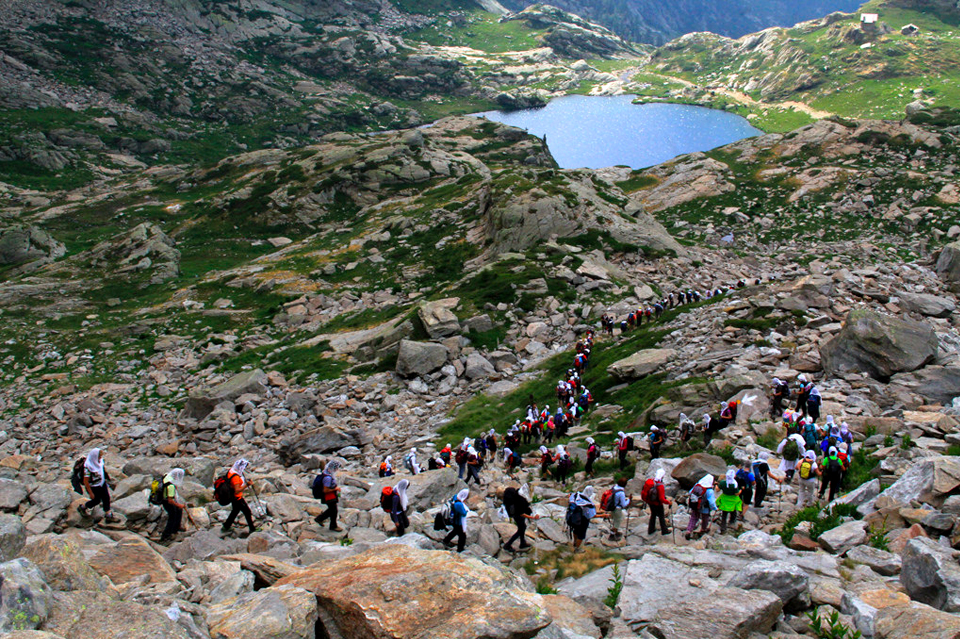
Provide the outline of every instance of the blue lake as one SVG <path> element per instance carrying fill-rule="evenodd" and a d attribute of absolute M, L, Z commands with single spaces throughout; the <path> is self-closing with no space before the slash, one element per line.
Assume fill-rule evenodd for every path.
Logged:
<path fill-rule="evenodd" d="M 652 166 L 686 153 L 708 150 L 763 133 L 741 116 L 718 110 L 688 105 L 663 103 L 632 104 L 633 96 L 575 96 L 554 99 L 542 108 L 516 111 L 491 111 L 474 115 L 521 128 L 539 137 L 546 135 L 548 148 L 562 168 L 599 168 L 624 164 L 636 169 Z"/>

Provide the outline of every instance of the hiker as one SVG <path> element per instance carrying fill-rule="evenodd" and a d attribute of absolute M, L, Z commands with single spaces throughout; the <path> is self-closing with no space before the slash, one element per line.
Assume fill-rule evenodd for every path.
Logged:
<path fill-rule="evenodd" d="M 783 411 L 783 402 L 789 399 L 790 393 L 790 385 L 776 377 L 773 380 L 773 393 L 770 417 L 775 420 Z"/>
<path fill-rule="evenodd" d="M 445 466 L 449 466 L 453 455 L 452 446 L 449 442 L 445 447 L 440 450 L 439 454 L 440 458 L 444 461 Z"/>
<path fill-rule="evenodd" d="M 162 506 L 167 514 L 167 521 L 160 537 L 160 542 L 165 543 L 173 538 L 181 529 L 183 511 L 187 508 L 187 504 L 179 500 L 177 488 L 183 484 L 185 473 L 183 469 L 175 468 L 162 478 L 161 483 Z"/>
<path fill-rule="evenodd" d="M 708 414 L 703 414 L 702 429 L 704 441 L 704 447 L 706 448 L 709 444 L 712 438 L 713 433 L 714 433 L 720 429 L 720 425 L 719 420 Z"/>
<path fill-rule="evenodd" d="M 417 461 L 417 450 L 414 446 L 404 458 L 404 465 L 411 474 L 416 475 L 420 473 L 421 471 L 420 467 Z"/>
<path fill-rule="evenodd" d="M 817 485 L 817 477 L 823 473 L 816 462 L 816 453 L 812 450 L 805 452 L 804 458 L 800 463 L 798 472 L 799 476 L 798 498 L 796 504 L 799 509 L 804 508 L 808 503 L 812 504 L 815 500 L 815 493 Z"/>
<path fill-rule="evenodd" d="M 754 507 L 759 508 L 761 507 L 768 491 L 769 479 L 773 479 L 782 485 L 783 478 L 779 477 L 772 472 L 768 463 L 769 455 L 768 451 L 761 451 L 752 465 L 752 469 L 755 480 Z"/>
<path fill-rule="evenodd" d="M 820 408 L 823 401 L 818 388 L 811 382 L 809 385 L 809 389 L 807 392 L 807 413 L 809 417 L 815 421 L 819 420 L 820 414 Z"/>
<path fill-rule="evenodd" d="M 539 450 L 541 455 L 540 468 L 540 478 L 545 480 L 550 472 L 549 468 L 554 462 L 554 458 L 551 454 L 546 446 L 541 445 Z"/>
<path fill-rule="evenodd" d="M 466 520 L 469 513 L 470 512 L 465 503 L 469 495 L 469 489 L 464 488 L 453 497 L 450 504 L 450 512 L 452 523 L 452 529 L 443 540 L 444 547 L 451 547 L 453 538 L 457 536 L 457 552 L 463 552 L 466 542 Z"/>
<path fill-rule="evenodd" d="M 250 463 L 245 459 L 241 458 L 236 461 L 226 475 L 226 480 L 232 491 L 230 504 L 231 510 L 221 529 L 221 533 L 228 533 L 239 514 L 243 512 L 248 528 L 247 535 L 255 531 L 252 512 L 243 495 L 245 489 L 253 486 L 253 482 L 246 479 L 244 474 Z"/>
<path fill-rule="evenodd" d="M 557 453 L 554 461 L 558 464 L 555 473 L 555 479 L 565 486 L 568 474 L 572 468 L 572 459 L 566 451 L 564 446 L 558 445 L 556 448 Z"/>
<path fill-rule="evenodd" d="M 401 479 L 394 488 L 392 496 L 392 502 L 390 514 L 391 519 L 396 526 L 396 533 L 398 537 L 402 537 L 409 526 L 409 521 L 406 512 L 408 508 L 408 502 L 407 489 L 410 482 L 406 479 Z"/>
<path fill-rule="evenodd" d="M 598 446 L 596 445 L 593 437 L 587 437 L 585 442 L 589 445 L 586 453 L 587 459 L 585 467 L 585 471 L 588 476 L 593 476 L 593 468 L 594 462 L 600 457 L 600 451 Z"/>
<path fill-rule="evenodd" d="M 653 479 L 648 479 L 645 483 L 641 492 L 641 498 L 650 508 L 650 517 L 648 527 L 648 535 L 652 535 L 656 529 L 657 522 L 659 522 L 661 534 L 666 536 L 670 531 L 666 524 L 665 515 L 665 507 L 671 504 L 665 493 L 665 486 L 663 480 L 665 476 L 665 470 L 661 468 L 656 471 Z"/>
<path fill-rule="evenodd" d="M 798 412 L 803 416 L 808 416 L 808 400 L 812 386 L 808 381 L 806 375 L 800 374 L 797 379 L 798 384 L 796 410 Z"/>
<path fill-rule="evenodd" d="M 756 477 L 752 470 L 752 465 L 750 461 L 746 459 L 742 464 L 735 476 L 736 481 L 741 490 L 740 495 L 742 503 L 740 514 L 741 521 L 745 523 L 745 517 L 749 507 L 752 503 L 754 498 L 754 488 L 756 484 Z"/>
<path fill-rule="evenodd" d="M 504 546 L 504 549 L 511 553 L 515 552 L 513 545 L 515 541 L 519 540 L 519 551 L 530 549 L 525 537 L 527 520 L 538 520 L 541 516 L 533 514 L 528 500 L 523 496 L 519 490 L 513 487 L 509 487 L 504 491 L 503 504 L 508 516 L 516 524 L 517 529 Z"/>
<path fill-rule="evenodd" d="M 665 436 L 663 431 L 656 425 L 652 425 L 648 436 L 651 456 L 651 460 L 659 458 L 660 454 L 661 448 L 665 442 Z"/>
<path fill-rule="evenodd" d="M 520 455 L 508 448 L 503 448 L 504 455 L 504 459 L 507 469 L 507 474 L 512 475 L 522 464 L 522 459 Z"/>
<path fill-rule="evenodd" d="M 632 439 L 628 437 L 623 431 L 618 432 L 617 446 L 620 470 L 624 470 L 628 465 L 627 456 L 629 451 L 632 447 Z"/>
<path fill-rule="evenodd" d="M 686 443 L 691 439 L 696 429 L 696 425 L 694 421 L 689 418 L 685 413 L 680 413 L 679 418 L 678 430 L 679 430 L 681 442 Z"/>
<path fill-rule="evenodd" d="M 820 431 L 813 420 L 809 417 L 804 417 L 800 423 L 800 433 L 804 440 L 806 449 L 814 449 L 817 447 L 820 440 Z"/>
<path fill-rule="evenodd" d="M 782 440 L 777 449 L 777 453 L 781 458 L 781 462 L 779 470 L 784 473 L 786 482 L 790 483 L 795 473 L 796 466 L 798 462 L 804 454 L 806 449 L 803 438 L 798 434 L 795 433 Z"/>
<path fill-rule="evenodd" d="M 627 477 L 620 477 L 612 489 L 612 493 L 606 508 L 610 515 L 611 525 L 612 530 L 609 538 L 613 541 L 618 541 L 629 532 L 625 528 L 622 536 L 620 530 L 624 524 L 626 509 L 630 506 L 632 499 L 627 497 L 625 493 L 625 487 L 627 483 Z"/>
<path fill-rule="evenodd" d="M 104 521 L 113 522 L 118 520 L 111 510 L 109 479 L 103 460 L 104 454 L 100 448 L 93 448 L 88 453 L 82 469 L 82 485 L 91 499 L 78 507 L 79 513 L 85 517 L 92 516 L 92 509 L 98 505 L 102 507 L 104 514 Z"/>
<path fill-rule="evenodd" d="M 392 456 L 388 455 L 385 459 L 381 464 L 379 470 L 379 477 L 389 477 L 395 474 L 392 464 Z"/>
<path fill-rule="evenodd" d="M 459 446 L 455 455 L 455 461 L 458 466 L 458 479 L 463 479 L 466 472 L 466 467 L 468 456 L 468 441 L 466 438 L 463 443 Z"/>
<path fill-rule="evenodd" d="M 580 552 L 582 544 L 586 537 L 589 526 L 590 520 L 594 518 L 606 518 L 607 514 L 598 514 L 593 501 L 595 492 L 593 486 L 588 486 L 581 492 L 575 492 L 570 495 L 566 518 L 566 522 L 574 539 L 574 552 Z"/>
<path fill-rule="evenodd" d="M 848 424 L 844 421 L 840 425 L 838 442 L 846 443 L 847 447 L 846 454 L 847 452 L 848 457 L 852 458 L 853 452 L 853 435 L 849 428 Z"/>
<path fill-rule="evenodd" d="M 828 502 L 832 502 L 838 494 L 843 474 L 843 464 L 838 456 L 838 449 L 834 446 L 829 449 L 827 457 L 823 460 L 822 467 L 821 483 L 819 491 L 818 498 L 822 500 L 829 487 Z"/>
<path fill-rule="evenodd" d="M 719 483 L 720 495 L 717 501 L 718 508 L 721 512 L 720 527 L 720 533 L 723 534 L 726 532 L 728 525 L 732 526 L 736 521 L 738 512 L 742 509 L 743 505 L 741 497 L 741 489 L 736 479 L 736 470 L 730 467 L 727 471 L 724 479 Z"/>
<path fill-rule="evenodd" d="M 700 524 L 700 535 L 710 533 L 710 514 L 717 509 L 714 487 L 714 476 L 707 474 L 690 490 L 688 497 L 688 505 L 690 509 L 690 517 L 685 534 L 685 539 L 689 540 L 693 537 L 698 521 Z"/>
<path fill-rule="evenodd" d="M 735 412 L 735 408 L 732 408 L 730 402 L 722 402 L 720 406 L 719 421 L 718 430 L 722 430 L 735 421 L 736 417 Z"/>
<path fill-rule="evenodd" d="M 479 487 L 481 484 L 479 473 L 482 462 L 476 451 L 472 446 L 467 449 L 467 459 L 466 463 L 467 469 L 467 474 L 466 483 L 469 484 L 471 477 Z"/>
<path fill-rule="evenodd" d="M 329 519 L 330 523 L 329 528 L 331 532 L 341 532 L 342 530 L 337 524 L 338 507 L 340 488 L 335 477 L 335 473 L 341 467 L 340 462 L 331 459 L 326 465 L 323 471 L 314 481 L 320 483 L 319 490 L 315 490 L 315 495 L 319 493 L 321 501 L 328 508 L 314 519 L 321 527 L 325 519 Z"/>
<path fill-rule="evenodd" d="M 495 430 L 491 428 L 488 432 L 485 439 L 485 444 L 488 451 L 490 451 L 492 457 L 495 458 L 497 453 L 498 448 L 498 444 L 496 436 Z"/>

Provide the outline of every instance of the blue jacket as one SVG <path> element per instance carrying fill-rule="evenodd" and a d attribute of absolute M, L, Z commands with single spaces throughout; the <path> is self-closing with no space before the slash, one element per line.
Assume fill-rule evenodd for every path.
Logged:
<path fill-rule="evenodd" d="M 462 527 L 468 513 L 468 509 L 463 502 L 455 498 L 454 499 L 451 508 L 453 519 L 453 525 L 457 527 Z"/>

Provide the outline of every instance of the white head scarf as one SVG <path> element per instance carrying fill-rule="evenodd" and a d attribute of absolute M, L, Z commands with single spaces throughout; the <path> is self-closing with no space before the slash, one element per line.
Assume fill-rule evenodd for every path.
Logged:
<path fill-rule="evenodd" d="M 590 437 L 587 437 L 586 440 L 587 443 L 593 445 L 595 442 L 594 438 Z"/>
<path fill-rule="evenodd" d="M 173 485 L 178 487 L 182 485 L 185 477 L 185 470 L 178 468 L 173 468 L 169 474 Z"/>
<path fill-rule="evenodd" d="M 663 479 L 665 475 L 665 471 L 662 467 L 656 471 L 654 478 L 656 482 L 661 482 Z"/>
<path fill-rule="evenodd" d="M 707 474 L 697 483 L 705 489 L 711 488 L 714 483 L 714 476 Z"/>
<path fill-rule="evenodd" d="M 474 447 L 473 446 L 469 446 L 467 451 L 468 453 L 468 455 L 476 455 L 476 451 Z"/>
<path fill-rule="evenodd" d="M 709 423 L 711 420 L 711 418 L 709 414 L 705 414 L 704 413 L 703 418 L 704 423 L 709 424 Z"/>
<path fill-rule="evenodd" d="M 809 460 L 811 460 L 811 461 L 816 459 L 816 453 L 812 450 L 810 450 L 805 452 L 804 457 Z"/>
<path fill-rule="evenodd" d="M 850 431 L 846 422 L 843 422 L 840 426 L 840 433 L 843 435 L 847 434 Z"/>
<path fill-rule="evenodd" d="M 417 451 L 417 449 L 416 447 L 412 447 L 410 450 L 410 454 L 416 455 Z"/>
<path fill-rule="evenodd" d="M 619 431 L 621 432 L 618 432 L 618 437 L 621 438 L 621 439 L 626 437 L 625 433 L 623 431 Z"/>
<path fill-rule="evenodd" d="M 587 486 L 581 493 L 587 500 L 592 501 L 594 497 L 595 493 L 593 486 Z"/>
<path fill-rule="evenodd" d="M 389 466 L 393 465 L 392 464 L 392 457 L 391 455 L 387 455 L 385 459 L 385 463 Z"/>
<path fill-rule="evenodd" d="M 409 481 L 405 479 L 401 479 L 395 487 L 395 491 L 400 499 L 400 503 L 401 509 L 406 510 L 408 506 L 408 498 L 406 492 L 409 485 Z"/>
<path fill-rule="evenodd" d="M 545 454 L 549 452 L 546 446 L 542 445 L 541 445 L 539 451 L 540 449 L 541 454 Z"/>
<path fill-rule="evenodd" d="M 773 380 L 773 384 L 778 385 L 782 383 L 780 379 L 778 377 L 774 377 Z"/>
<path fill-rule="evenodd" d="M 726 472 L 725 480 L 728 486 L 732 485 L 736 483 L 736 470 L 730 467 Z"/>
<path fill-rule="evenodd" d="M 687 415 L 686 414 L 681 412 L 679 415 L 679 422 L 682 423 L 688 419 Z"/>
<path fill-rule="evenodd" d="M 835 446 L 831 446 L 829 449 L 828 454 L 831 455 L 836 455 L 838 454 L 838 450 Z"/>
<path fill-rule="evenodd" d="M 340 462 L 335 460 L 330 460 L 326 465 L 323 472 L 333 476 L 335 473 L 341 466 Z"/>
<path fill-rule="evenodd" d="M 798 376 L 797 380 L 802 383 L 806 383 L 807 382 L 807 378 L 806 375 L 802 374 Z"/>
<path fill-rule="evenodd" d="M 651 426 L 651 431 L 657 431 L 659 430 L 658 426 L 654 425 Z"/>
<path fill-rule="evenodd" d="M 760 451 L 758 454 L 757 461 L 762 462 L 766 462 L 769 458 L 769 453 L 766 451 Z"/>
<path fill-rule="evenodd" d="M 461 445 L 461 447 L 469 447 L 470 445 L 470 439 L 467 437 L 465 437 Z"/>
<path fill-rule="evenodd" d="M 833 415 L 827 415 L 826 420 L 826 425 L 830 425 L 830 426 L 834 425 L 834 419 Z"/>
<path fill-rule="evenodd" d="M 469 496 L 469 488 L 464 488 L 458 492 L 456 496 L 457 500 L 462 502 L 466 502 L 466 501 Z"/>
<path fill-rule="evenodd" d="M 511 449 L 505 447 L 503 450 L 503 456 L 504 460 L 507 460 L 512 453 Z"/>
<path fill-rule="evenodd" d="M 727 402 L 721 402 L 720 406 L 722 410 L 725 409 L 727 409 L 729 407 L 729 403 Z"/>
<path fill-rule="evenodd" d="M 249 463 L 245 458 L 240 458 L 233 464 L 232 469 L 233 472 L 238 475 L 245 480 L 244 473 L 246 469 L 249 465 Z"/>
<path fill-rule="evenodd" d="M 562 445 L 557 445 L 556 449 L 557 453 L 557 455 L 562 456 L 566 454 L 565 447 Z"/>
<path fill-rule="evenodd" d="M 104 473 L 104 465 L 101 457 L 102 451 L 98 448 L 94 448 L 89 451 L 84 464 L 85 469 L 86 469 L 92 473 L 98 475 L 102 480 Z"/>
<path fill-rule="evenodd" d="M 447 449 L 452 449 L 452 445 L 451 443 L 447 443 L 446 446 Z"/>

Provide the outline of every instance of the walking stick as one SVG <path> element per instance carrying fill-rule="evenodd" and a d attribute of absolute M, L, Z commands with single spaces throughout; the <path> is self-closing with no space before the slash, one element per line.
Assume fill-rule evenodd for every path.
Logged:
<path fill-rule="evenodd" d="M 259 510 L 262 514 L 258 525 L 264 523 L 266 518 L 266 510 L 259 498 L 255 485 L 251 483 L 250 487 L 254 494 L 255 499 Z"/>
<path fill-rule="evenodd" d="M 669 510 L 670 516 L 670 523 L 672 536 L 673 544 L 676 545 L 675 527 L 675 521 L 672 514 L 673 509 L 672 504 Z"/>

